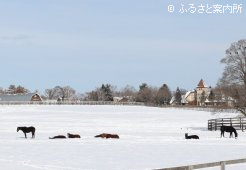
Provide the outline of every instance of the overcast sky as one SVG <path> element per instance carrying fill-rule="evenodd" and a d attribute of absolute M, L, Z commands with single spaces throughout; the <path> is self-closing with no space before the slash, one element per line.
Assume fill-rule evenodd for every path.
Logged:
<path fill-rule="evenodd" d="M 116 86 L 120 89 L 128 84 L 134 86 L 138 91 L 138 86 L 143 83 L 159 87 L 165 83 L 173 90 L 178 87 L 190 90 L 194 89 L 202 77 L 207 85 L 215 86 L 222 73 L 224 67 L 220 62 L 230 44 L 246 37 L 246 4 L 244 7 L 243 1 L 193 0 L 174 1 L 170 0 L 34 0 L 0 0 L 0 53 L 1 65 L 0 69 L 1 79 L 0 86 L 6 88 L 11 84 L 20 85 L 32 90 L 39 89 L 40 93 L 48 88 L 52 88 L 57 85 L 64 86 L 69 85 L 81 93 L 92 90 L 104 83 L 109 83 Z M 214 13 L 210 14 L 206 13 L 206 8 L 218 4 L 223 6 L 237 4 L 242 4 L 241 13 Z M 203 14 L 197 12 L 201 4 L 205 6 Z M 174 5 L 174 12 L 168 12 L 168 5 Z M 181 13 L 182 5 L 188 12 Z M 192 2 L 197 9 L 190 8 Z M 210 8 L 207 12 L 214 10 Z"/>

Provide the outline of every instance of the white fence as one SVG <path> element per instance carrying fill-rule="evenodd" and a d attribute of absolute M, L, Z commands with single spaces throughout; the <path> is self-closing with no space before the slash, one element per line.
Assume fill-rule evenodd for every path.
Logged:
<path fill-rule="evenodd" d="M 215 167 L 219 166 L 220 168 L 220 170 L 225 170 L 226 165 L 229 165 L 242 163 L 246 163 L 246 159 L 238 159 L 234 160 L 230 160 L 217 162 L 207 163 L 202 164 L 190 165 L 178 167 L 167 168 L 159 169 L 155 169 L 158 170 L 190 170 L 197 169 L 208 168 Z"/>
<path fill-rule="evenodd" d="M 136 105 L 143 106 L 144 104 L 145 103 L 137 102 L 121 102 L 103 101 L 0 101 L 0 105 L 26 105 L 30 104 L 43 105 Z"/>

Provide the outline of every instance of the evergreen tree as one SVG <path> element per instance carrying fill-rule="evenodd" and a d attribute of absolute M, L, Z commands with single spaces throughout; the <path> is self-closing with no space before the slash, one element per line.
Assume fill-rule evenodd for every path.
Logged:
<path fill-rule="evenodd" d="M 100 89 L 102 97 L 102 100 L 105 101 L 113 101 L 113 97 L 112 86 L 110 84 L 106 84 L 105 86 L 103 83 Z"/>
<path fill-rule="evenodd" d="M 209 96 L 208 97 L 209 101 L 213 102 L 215 99 L 215 92 L 214 94 L 213 90 L 211 90 Z"/>
<path fill-rule="evenodd" d="M 182 95 L 180 90 L 177 86 L 177 89 L 175 93 L 175 101 L 177 105 L 181 105 L 182 97 Z"/>

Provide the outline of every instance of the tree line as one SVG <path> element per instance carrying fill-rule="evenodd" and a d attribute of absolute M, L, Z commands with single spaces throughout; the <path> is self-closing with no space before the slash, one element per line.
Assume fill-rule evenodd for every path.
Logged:
<path fill-rule="evenodd" d="M 125 97 L 129 101 L 139 102 L 143 102 L 149 104 L 155 104 L 160 105 L 165 104 L 169 104 L 170 100 L 171 100 L 172 94 L 167 84 L 164 84 L 160 87 L 159 88 L 151 86 L 145 83 L 142 83 L 137 91 L 133 86 L 128 85 L 119 91 L 113 86 L 109 84 L 102 84 L 102 86 L 92 91 L 85 94 L 84 99 L 84 100 L 93 101 L 113 101 L 113 97 Z"/>
<path fill-rule="evenodd" d="M 117 88 L 110 84 L 103 84 L 91 91 L 83 94 L 78 94 L 72 87 L 68 86 L 55 86 L 54 88 L 46 89 L 42 97 L 43 99 L 52 100 L 69 100 L 112 101 L 114 100 L 114 97 L 124 97 L 128 99 L 128 101 L 143 102 L 147 104 L 151 104 L 162 105 L 169 104 L 172 96 L 175 98 L 176 104 L 181 105 L 182 96 L 187 91 L 182 89 L 177 88 L 175 92 L 171 92 L 167 84 L 164 84 L 160 87 L 154 87 L 145 83 L 142 83 L 137 90 L 132 86 L 128 85 L 121 90 L 117 90 Z M 233 42 L 230 46 L 225 52 L 225 56 L 222 58 L 220 62 L 225 65 L 222 75 L 219 79 L 215 88 L 211 90 L 208 99 L 218 101 L 222 100 L 229 99 L 233 102 L 233 107 L 239 111 L 246 116 L 246 39 L 243 39 L 236 42 Z M 0 88 L 0 94 L 16 94 L 27 93 L 31 91 L 20 85 L 11 85 L 6 89 Z M 203 101 L 208 97 L 202 95 L 200 100 Z"/>
<path fill-rule="evenodd" d="M 160 87 L 154 87 L 146 83 L 142 83 L 137 91 L 133 86 L 128 85 L 121 89 L 122 90 L 117 90 L 116 86 L 109 84 L 103 84 L 99 87 L 97 87 L 93 90 L 82 94 L 76 92 L 76 90 L 69 86 L 56 86 L 52 88 L 46 89 L 43 94 L 41 94 L 42 98 L 46 100 L 71 100 L 94 101 L 113 101 L 115 97 L 124 98 L 131 102 L 143 102 L 147 104 L 154 104 L 158 105 L 169 104 L 173 94 L 169 88 L 167 84 L 164 84 Z M 10 85 L 6 90 L 0 89 L 0 94 L 19 94 L 28 93 L 31 91 L 26 88 L 20 85 L 16 86 L 17 85 Z"/>

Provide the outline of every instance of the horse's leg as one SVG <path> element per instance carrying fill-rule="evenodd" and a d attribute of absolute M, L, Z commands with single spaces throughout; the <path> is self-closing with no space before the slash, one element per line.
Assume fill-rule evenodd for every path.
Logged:
<path fill-rule="evenodd" d="M 32 138 L 35 138 L 35 132 L 32 132 Z"/>
<path fill-rule="evenodd" d="M 27 138 L 26 133 L 23 134 L 25 134 L 25 138 Z"/>
<path fill-rule="evenodd" d="M 224 138 L 224 131 L 221 131 L 221 138 L 223 136 Z"/>

